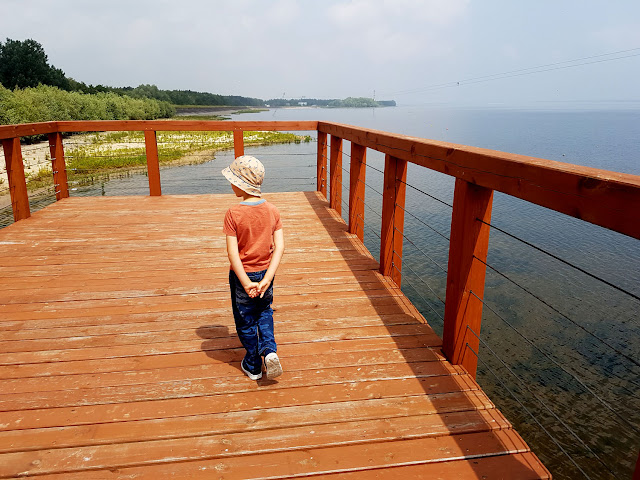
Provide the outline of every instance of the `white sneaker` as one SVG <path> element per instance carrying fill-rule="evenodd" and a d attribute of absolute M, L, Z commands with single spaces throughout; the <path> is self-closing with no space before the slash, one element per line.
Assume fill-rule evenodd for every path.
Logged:
<path fill-rule="evenodd" d="M 252 380 L 258 380 L 262 378 L 262 372 L 261 372 L 258 374 L 253 374 L 244 367 L 244 361 L 242 361 L 241 364 L 241 368 L 244 373 Z"/>
<path fill-rule="evenodd" d="M 283 372 L 281 364 L 279 358 L 275 352 L 272 352 L 265 356 L 265 360 L 266 376 L 269 380 L 280 376 Z"/>

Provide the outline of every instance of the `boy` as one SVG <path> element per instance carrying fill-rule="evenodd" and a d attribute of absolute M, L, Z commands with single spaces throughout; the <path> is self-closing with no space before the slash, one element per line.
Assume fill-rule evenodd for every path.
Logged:
<path fill-rule="evenodd" d="M 273 279 L 284 251 L 284 239 L 280 215 L 276 207 L 261 198 L 261 187 L 264 177 L 265 169 L 261 162 L 251 156 L 242 156 L 235 159 L 230 166 L 222 171 L 237 197 L 242 197 L 242 201 L 228 210 L 225 216 L 223 230 L 225 234 L 230 267 L 229 279 L 233 312 L 238 336 L 246 351 L 246 355 L 241 363 L 241 369 L 252 381 L 262 378 L 262 356 L 264 360 L 267 378 L 272 379 L 282 374 L 282 368 L 276 352 L 277 348 L 274 336 L 272 301 L 273 297 Z"/>

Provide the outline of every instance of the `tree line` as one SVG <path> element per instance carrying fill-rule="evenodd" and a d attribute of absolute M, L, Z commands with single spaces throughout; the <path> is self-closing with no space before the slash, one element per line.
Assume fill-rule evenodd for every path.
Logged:
<path fill-rule="evenodd" d="M 186 90 L 163 90 L 154 85 L 140 85 L 136 87 L 113 87 L 101 85 L 90 85 L 66 76 L 63 70 L 50 64 L 43 46 L 32 38 L 22 41 L 7 38 L 5 42 L 0 42 L 0 124 L 8 124 L 60 120 L 121 119 L 143 119 L 166 118 L 175 115 L 175 106 L 230 106 L 275 107 L 304 105 L 326 107 L 372 107 L 390 105 L 396 102 L 377 102 L 369 98 L 355 98 L 322 100 L 318 99 L 273 99 L 266 101 L 256 98 L 237 96 L 226 96 L 205 92 Z"/>
<path fill-rule="evenodd" d="M 264 101 L 260 99 L 240 96 L 226 96 L 204 92 L 199 92 L 188 90 L 162 90 L 154 85 L 141 85 L 134 88 L 130 87 L 116 88 L 112 88 L 113 91 L 136 98 L 152 98 L 157 100 L 169 102 L 174 105 L 187 106 L 191 105 L 198 106 L 264 106 Z"/>
<path fill-rule="evenodd" d="M 33 123 L 51 121 L 80 120 L 148 120 L 160 118 L 171 118 L 175 113 L 175 108 L 169 103 L 146 98 L 135 98 L 122 95 L 112 92 L 102 92 L 95 94 L 86 94 L 66 91 L 54 86 L 40 84 L 36 87 L 30 87 L 22 89 L 9 90 L 0 85 L 0 125 L 5 124 Z"/>
<path fill-rule="evenodd" d="M 363 97 L 349 97 L 345 99 L 318 99 L 310 98 L 288 99 L 271 99 L 266 101 L 265 104 L 271 107 L 300 106 L 313 106 L 335 108 L 339 107 L 346 108 L 368 108 L 388 106 L 396 106 L 396 102 L 392 100 L 388 101 L 377 101 L 371 98 Z"/>
<path fill-rule="evenodd" d="M 113 87 L 101 85 L 88 85 L 83 82 L 67 77 L 61 69 L 49 64 L 48 58 L 41 44 L 32 39 L 20 41 L 7 38 L 5 43 L 0 42 L 0 82 L 4 87 L 12 90 L 29 88 L 41 85 L 53 86 L 65 91 L 88 94 L 109 93 L 109 92 L 136 98 L 146 98 L 178 105 L 241 106 L 264 106 L 264 101 L 260 99 L 238 96 L 226 96 L 203 92 L 199 92 L 188 90 L 162 90 L 154 85 L 141 85 L 137 87 Z"/>

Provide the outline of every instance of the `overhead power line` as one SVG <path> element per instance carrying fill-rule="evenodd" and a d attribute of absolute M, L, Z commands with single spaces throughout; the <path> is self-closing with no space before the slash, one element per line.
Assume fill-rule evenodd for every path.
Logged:
<path fill-rule="evenodd" d="M 559 62 L 499 73 L 469 78 L 461 80 L 403 90 L 385 94 L 385 95 L 390 96 L 402 95 L 446 88 L 458 87 L 466 85 L 486 82 L 521 76 L 529 75 L 551 71 L 577 67 L 587 65 L 613 61 L 640 56 L 640 47 L 636 48 L 624 50 Z"/>

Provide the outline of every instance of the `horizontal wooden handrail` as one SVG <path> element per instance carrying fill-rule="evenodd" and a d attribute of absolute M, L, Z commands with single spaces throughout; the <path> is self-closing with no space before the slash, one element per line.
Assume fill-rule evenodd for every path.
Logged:
<path fill-rule="evenodd" d="M 63 121 L 0 126 L 0 140 L 18 137 L 42 134 L 105 131 L 239 131 L 316 131 L 318 122 L 314 121 L 227 121 L 171 120 L 92 120 L 90 121 Z"/>
<path fill-rule="evenodd" d="M 122 130 L 137 131 L 153 130 L 158 131 L 251 131 L 317 131 L 317 121 L 211 121 L 189 120 L 156 120 L 152 121 L 136 120 L 128 121 L 115 121 L 57 122 L 60 131 L 68 132 L 91 131 L 118 131 Z"/>
<path fill-rule="evenodd" d="M 640 239 L 640 176 L 609 171 L 521 155 L 430 140 L 329 122 L 318 122 L 318 131 L 323 132 L 410 162 L 466 181 L 483 187 L 498 191 L 633 237 Z"/>
<path fill-rule="evenodd" d="M 57 133 L 59 132 L 57 122 L 44 122 L 40 123 L 21 124 L 9 125 L 0 125 L 0 140 L 9 139 L 19 137 Z"/>

